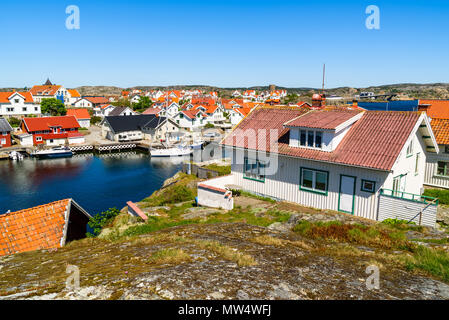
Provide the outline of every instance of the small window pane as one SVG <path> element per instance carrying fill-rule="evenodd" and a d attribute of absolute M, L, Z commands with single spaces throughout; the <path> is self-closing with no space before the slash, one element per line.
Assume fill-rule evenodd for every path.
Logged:
<path fill-rule="evenodd" d="M 316 132 L 315 135 L 315 147 L 317 148 L 321 148 L 322 146 L 322 132 Z"/>
<path fill-rule="evenodd" d="M 303 177 L 302 186 L 308 188 L 313 188 L 313 171 L 307 170 L 303 170 Z"/>
<path fill-rule="evenodd" d="M 301 130 L 300 135 L 300 144 L 301 146 L 305 146 L 306 144 L 306 132 L 305 130 Z"/>
<path fill-rule="evenodd" d="M 309 147 L 313 147 L 314 145 L 314 132 L 312 131 L 308 131 L 308 137 L 307 146 Z"/>
<path fill-rule="evenodd" d="M 362 180 L 362 191 L 374 193 L 375 191 L 375 182 L 373 181 Z"/>
<path fill-rule="evenodd" d="M 315 189 L 322 191 L 326 191 L 327 178 L 327 174 L 323 172 L 318 172 L 317 170 L 316 175 L 316 184 Z"/>

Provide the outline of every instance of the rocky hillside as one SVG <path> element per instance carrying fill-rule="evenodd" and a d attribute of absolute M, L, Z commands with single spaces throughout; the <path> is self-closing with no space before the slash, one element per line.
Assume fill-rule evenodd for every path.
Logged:
<path fill-rule="evenodd" d="M 158 191 L 138 204 L 150 217 L 146 223 L 128 215 L 126 209 L 105 227 L 98 237 L 73 242 L 58 250 L 32 252 L 0 258 L 0 299 L 254 299 L 449 299 L 449 279 L 448 232 L 398 223 L 382 224 L 330 211 L 319 211 L 289 203 L 277 202 L 243 193 L 236 197 L 236 208 L 232 211 L 195 207 L 192 200 L 195 195 L 196 177 L 178 174 L 165 183 L 164 191 Z M 78 267 L 80 272 L 80 289 L 66 288 L 67 269 L 70 265 Z M 368 289 L 368 275 L 366 271 L 368 266 L 379 267 L 380 289 Z"/>

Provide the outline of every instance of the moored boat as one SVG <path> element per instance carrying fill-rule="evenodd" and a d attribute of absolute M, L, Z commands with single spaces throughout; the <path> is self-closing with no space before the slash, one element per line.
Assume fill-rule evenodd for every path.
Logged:
<path fill-rule="evenodd" d="M 70 157 L 74 154 L 73 153 L 70 148 L 66 147 L 53 147 L 55 148 L 45 150 L 37 151 L 32 154 L 33 156 L 41 159 L 48 158 L 59 158 Z"/>
<path fill-rule="evenodd" d="M 171 157 L 184 156 L 189 155 L 193 153 L 193 149 L 192 148 L 183 146 L 179 146 L 179 147 L 166 148 L 158 149 L 150 149 L 150 156 L 153 157 Z"/>

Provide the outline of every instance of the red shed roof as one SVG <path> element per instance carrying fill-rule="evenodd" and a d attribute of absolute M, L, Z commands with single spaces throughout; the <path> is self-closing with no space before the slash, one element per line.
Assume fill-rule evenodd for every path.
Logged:
<path fill-rule="evenodd" d="M 409 112 L 366 111 L 357 122 L 353 124 L 336 149 L 332 152 L 289 146 L 289 129 L 284 127 L 284 123 L 296 118 L 308 110 L 304 109 L 279 107 L 280 108 L 257 108 L 252 112 L 221 142 L 226 145 L 263 151 L 268 151 L 295 157 L 375 169 L 387 171 L 391 170 L 397 158 L 421 115 L 421 113 Z M 237 129 L 245 130 L 252 129 L 253 131 L 245 135 Z M 270 129 L 277 129 L 276 136 L 270 136 Z M 257 129 L 266 129 L 265 133 Z M 252 141 L 248 141 L 250 137 Z"/>
<path fill-rule="evenodd" d="M 75 116 L 76 119 L 91 119 L 91 117 L 87 109 L 67 109 L 67 115 L 70 116 Z"/>
<path fill-rule="evenodd" d="M 54 117 L 30 118 L 24 118 L 23 120 L 29 132 L 41 131 L 50 130 L 51 127 L 57 127 L 59 126 L 64 129 L 77 128 L 81 128 L 78 122 L 74 116 L 56 116 Z"/>
<path fill-rule="evenodd" d="M 353 118 L 361 112 L 356 110 L 324 110 L 322 111 L 311 111 L 292 120 L 286 123 L 286 125 L 294 127 L 302 127 L 324 129 L 328 129 L 332 130 L 337 128 L 340 125 Z"/>

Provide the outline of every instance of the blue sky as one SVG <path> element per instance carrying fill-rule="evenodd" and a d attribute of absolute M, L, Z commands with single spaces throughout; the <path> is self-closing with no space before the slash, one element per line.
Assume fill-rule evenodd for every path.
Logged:
<path fill-rule="evenodd" d="M 48 76 L 53 82 L 70 87 L 85 85 L 113 85 L 123 87 L 146 85 L 202 84 L 227 87 L 275 84 L 288 87 L 321 87 L 322 64 L 326 63 L 326 87 L 352 86 L 356 87 L 405 82 L 429 83 L 434 82 L 449 82 L 449 1 L 349 1 L 268 1 L 262 0 L 252 1 L 86 1 L 82 0 L 60 1 L 33 1 L 23 0 L 3 3 L 0 13 L 0 33 L 3 39 L 0 54 L 0 87 L 20 87 L 43 83 Z M 65 10 L 68 5 L 77 5 L 80 10 L 80 30 L 66 30 L 65 23 L 67 16 Z M 365 26 L 367 5 L 377 5 L 380 10 L 380 30 L 368 30 Z"/>

